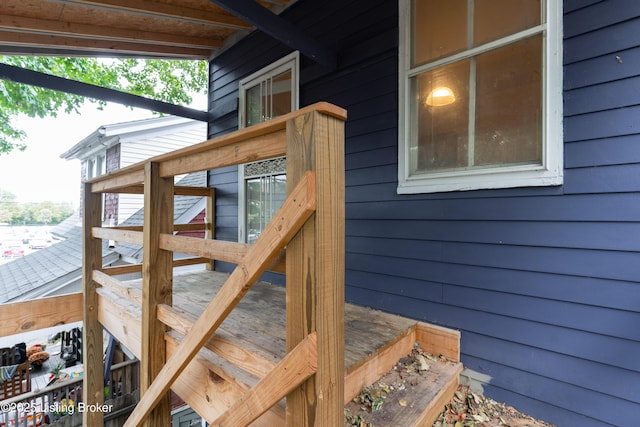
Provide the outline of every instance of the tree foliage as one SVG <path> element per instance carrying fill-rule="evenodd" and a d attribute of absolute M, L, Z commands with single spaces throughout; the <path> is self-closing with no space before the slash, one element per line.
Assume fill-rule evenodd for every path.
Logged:
<path fill-rule="evenodd" d="M 34 225 L 47 225 L 59 223 L 66 219 L 73 214 L 74 210 L 70 203 L 55 203 L 50 201 L 46 201 L 37 203 L 21 203 L 17 202 L 16 197 L 13 193 L 0 189 L 0 223 L 5 223 L 13 225 L 19 225 L 23 224 Z"/>
<path fill-rule="evenodd" d="M 205 92 L 207 88 L 207 65 L 205 61 L 176 60 L 148 60 L 129 58 L 108 59 L 102 58 L 75 58 L 16 56 L 0 56 L 0 63 L 17 66 L 27 69 L 130 93 L 180 105 L 189 105 L 192 101 L 191 94 Z M 0 154 L 9 152 L 15 149 L 25 150 L 24 140 L 26 136 L 25 130 L 16 128 L 10 120 L 20 114 L 24 114 L 30 117 L 56 117 L 59 112 L 78 113 L 81 106 L 87 101 L 95 103 L 101 108 L 106 102 L 74 95 L 22 84 L 6 80 L 0 80 Z"/>

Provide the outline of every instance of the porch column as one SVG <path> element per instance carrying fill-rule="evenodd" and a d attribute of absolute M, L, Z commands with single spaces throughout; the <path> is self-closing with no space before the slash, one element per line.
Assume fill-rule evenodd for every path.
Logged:
<path fill-rule="evenodd" d="M 84 371 L 83 382 L 83 401 L 88 405 L 100 405 L 104 404 L 103 361 L 103 329 L 98 319 L 98 297 L 96 292 L 97 284 L 92 278 L 94 270 L 100 270 L 102 266 L 102 240 L 92 236 L 92 227 L 101 227 L 102 207 L 102 194 L 91 192 L 91 184 L 84 182 L 83 187 L 83 367 Z M 103 413 L 99 411 L 85 411 L 82 416 L 84 425 L 99 426 L 103 425 Z"/>
<path fill-rule="evenodd" d="M 344 424 L 344 245 L 344 124 L 342 120 L 317 112 L 311 112 L 287 122 L 287 186 L 289 191 L 297 184 L 306 171 L 314 171 L 316 175 L 316 188 L 317 206 L 316 211 L 286 248 L 287 351 L 291 350 L 311 332 L 316 330 L 318 351 L 317 372 L 287 397 L 286 426 L 339 426 Z"/>
<path fill-rule="evenodd" d="M 173 234 L 174 209 L 173 190 L 174 183 L 173 177 L 165 178 L 160 177 L 158 163 L 149 162 L 145 164 L 144 186 L 143 267 L 142 290 L 143 294 L 142 311 L 140 389 L 142 396 L 149 387 L 166 362 L 166 348 L 164 336 L 167 327 L 157 319 L 157 305 L 162 304 L 172 305 L 172 263 L 173 253 L 159 248 L 160 234 Z M 171 410 L 170 393 L 166 393 L 143 424 L 148 427 L 171 425 Z"/>

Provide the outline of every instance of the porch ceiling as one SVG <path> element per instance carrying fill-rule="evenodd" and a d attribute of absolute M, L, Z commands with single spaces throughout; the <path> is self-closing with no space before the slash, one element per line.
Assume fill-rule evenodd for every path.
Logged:
<path fill-rule="evenodd" d="M 296 0 L 168 0 L 1 0 L 0 5 L 0 55 L 104 56 L 114 57 L 123 56 L 195 59 L 209 59 L 244 33 L 255 28 L 261 29 L 284 41 L 293 33 L 277 36 L 285 31 L 297 31 L 276 14 Z"/>

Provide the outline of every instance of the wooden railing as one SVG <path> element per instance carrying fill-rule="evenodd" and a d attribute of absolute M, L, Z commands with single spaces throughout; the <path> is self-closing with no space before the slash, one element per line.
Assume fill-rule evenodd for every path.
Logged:
<path fill-rule="evenodd" d="M 102 286 L 141 304 L 141 328 L 132 344 L 139 339 L 141 366 L 141 400 L 125 425 L 170 425 L 169 389 L 235 306 L 264 271 L 271 269 L 286 272 L 287 355 L 266 373 L 257 384 L 223 412 L 207 419 L 214 425 L 247 425 L 283 398 L 287 398 L 286 424 L 292 426 L 334 426 L 343 424 L 344 352 L 344 125 L 346 111 L 332 105 L 321 103 L 251 127 L 137 164 L 86 183 L 84 189 L 84 309 L 85 399 L 98 406 L 102 401 L 102 366 L 98 351 L 101 347 L 102 326 L 99 320 L 98 293 Z M 287 157 L 287 199 L 254 245 L 176 236 L 173 221 L 174 176 L 279 157 Z M 191 327 L 185 329 L 171 316 L 173 252 L 187 252 L 199 259 L 228 261 L 237 265 L 222 288 Z M 101 238 L 144 245 L 142 293 L 138 294 L 111 274 L 116 270 L 101 269 Z M 144 196 L 144 225 L 142 229 L 101 229 L 101 193 L 142 192 Z M 183 340 L 168 358 L 165 343 L 171 340 L 168 330 L 185 332 Z M 102 413 L 86 412 L 83 425 L 102 425 Z M 101 319 L 113 326 L 124 319 Z M 281 256 L 286 246 L 286 262 Z"/>
<path fill-rule="evenodd" d="M 15 427 L 31 427 L 43 425 L 80 425 L 83 408 L 82 378 L 78 377 L 54 384 L 41 390 L 36 390 L 2 401 L 2 411 L 0 411 L 0 424 Z M 123 412 L 131 412 L 135 404 L 138 387 L 138 380 L 139 360 L 129 360 L 112 366 L 109 375 L 109 383 L 105 390 L 106 407 L 105 421 L 117 417 Z"/>
<path fill-rule="evenodd" d="M 44 424 L 46 419 L 51 425 L 80 425 L 81 419 L 70 423 L 61 420 L 63 416 L 81 418 L 82 414 L 71 410 L 63 411 L 69 401 L 73 401 L 76 408 L 78 403 L 82 401 L 82 388 L 83 378 L 73 378 L 39 390 L 35 390 L 0 402 L 2 406 L 0 413 L 0 426 L 4 421 L 7 426 L 24 427 Z M 60 296 L 50 297 L 0 305 L 0 336 L 5 337 L 83 321 L 83 293 L 74 293 Z M 132 409 L 131 405 L 138 395 L 139 383 L 139 360 L 130 360 L 111 366 L 107 388 L 103 388 L 109 406 L 112 410 L 104 414 L 108 426 L 112 418 L 116 425 L 122 424 L 114 419 L 121 416 L 121 412 L 129 413 Z M 102 373 L 100 381 L 104 381 Z"/>
<path fill-rule="evenodd" d="M 0 305 L 0 337 L 4 337 L 48 328 L 77 322 L 82 320 L 82 293 L 75 293 L 60 296 L 44 298 L 14 303 L 9 303 Z"/>

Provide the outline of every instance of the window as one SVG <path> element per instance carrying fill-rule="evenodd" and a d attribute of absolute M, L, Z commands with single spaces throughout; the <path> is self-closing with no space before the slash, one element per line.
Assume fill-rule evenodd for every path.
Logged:
<path fill-rule="evenodd" d="M 98 154 L 91 157 L 85 160 L 86 164 L 86 179 L 89 180 L 96 177 L 106 174 L 106 163 L 105 161 L 106 153 L 107 152 L 103 151 Z"/>
<path fill-rule="evenodd" d="M 295 52 L 240 81 L 239 108 L 239 124 L 241 128 L 262 122 L 298 109 L 298 93 L 299 53 Z M 240 165 L 239 170 L 239 242 L 253 243 L 258 237 L 275 212 L 280 208 L 286 196 L 286 160 L 284 157 Z"/>
<path fill-rule="evenodd" d="M 549 0 L 400 0 L 401 37 L 400 54 L 399 193 L 414 193 L 526 186 L 558 185 L 562 183 L 562 155 L 561 40 L 560 33 L 561 3 Z"/>

